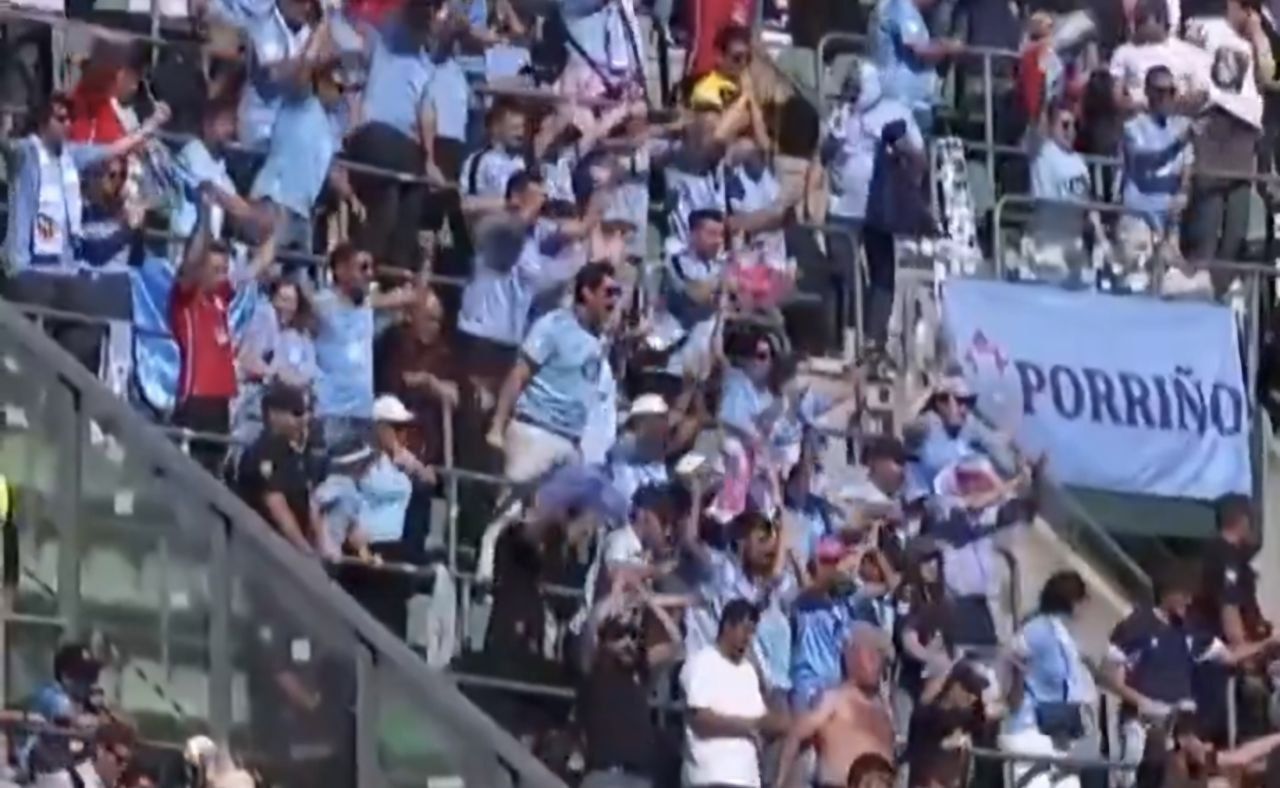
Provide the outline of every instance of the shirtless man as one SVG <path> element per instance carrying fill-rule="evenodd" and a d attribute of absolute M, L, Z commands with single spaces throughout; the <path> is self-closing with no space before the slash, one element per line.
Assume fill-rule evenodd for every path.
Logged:
<path fill-rule="evenodd" d="M 779 762 L 777 788 L 791 788 L 790 773 L 801 747 L 811 740 L 816 744 L 818 763 L 815 785 L 824 788 L 841 788 L 845 785 L 852 765 L 863 755 L 877 754 L 891 764 L 894 760 L 894 730 L 890 713 L 879 692 L 886 658 L 891 647 L 883 631 L 865 622 L 856 622 L 851 626 L 844 653 L 847 678 L 843 684 L 826 692 L 813 710 L 797 721 L 785 740 Z"/>

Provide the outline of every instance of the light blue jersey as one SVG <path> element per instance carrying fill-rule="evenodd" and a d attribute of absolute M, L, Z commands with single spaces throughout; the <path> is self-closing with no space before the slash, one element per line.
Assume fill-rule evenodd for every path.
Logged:
<path fill-rule="evenodd" d="M 515 406 L 517 418 L 576 441 L 580 439 L 587 420 L 589 406 L 595 399 L 604 356 L 604 345 L 600 337 L 586 330 L 572 308 L 561 308 L 549 312 L 533 324 L 521 348 L 522 355 L 537 369 Z"/>

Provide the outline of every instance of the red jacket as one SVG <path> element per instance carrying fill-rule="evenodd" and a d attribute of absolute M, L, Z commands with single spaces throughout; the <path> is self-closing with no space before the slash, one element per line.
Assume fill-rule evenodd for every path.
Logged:
<path fill-rule="evenodd" d="M 126 131 L 121 123 L 111 100 L 110 82 L 100 77 L 96 79 L 87 74 L 70 94 L 71 122 L 68 136 L 71 141 L 105 144 L 113 143 L 126 135 Z"/>

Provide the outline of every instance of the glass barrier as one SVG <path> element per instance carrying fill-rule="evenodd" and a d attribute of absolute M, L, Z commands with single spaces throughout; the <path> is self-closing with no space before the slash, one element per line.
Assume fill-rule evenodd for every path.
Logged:
<path fill-rule="evenodd" d="M 465 785 L 494 786 L 497 772 L 514 775 L 512 785 L 562 786 L 561 782 L 463 697 L 455 687 L 374 621 L 332 581 L 320 563 L 295 553 L 232 495 L 103 388 L 12 308 L 0 304 L 0 470 L 14 489 L 21 536 L 18 563 L 23 578 L 12 606 L 2 611 L 5 704 L 20 707 L 39 683 L 49 679 L 53 652 L 59 639 L 88 638 L 109 663 L 103 683 L 108 705 L 132 718 L 148 739 L 178 743 L 197 731 L 231 743 L 239 755 L 286 786 L 407 785 L 396 773 L 461 778 Z"/>

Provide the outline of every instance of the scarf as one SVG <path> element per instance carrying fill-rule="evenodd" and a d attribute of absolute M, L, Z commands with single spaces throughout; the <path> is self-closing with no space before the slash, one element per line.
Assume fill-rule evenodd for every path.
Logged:
<path fill-rule="evenodd" d="M 37 257 L 61 257 L 72 248 L 70 244 L 81 237 L 82 200 L 79 175 L 76 166 L 65 146 L 56 162 L 41 139 L 33 137 L 38 162 L 37 213 L 32 238 L 32 252 Z"/>

